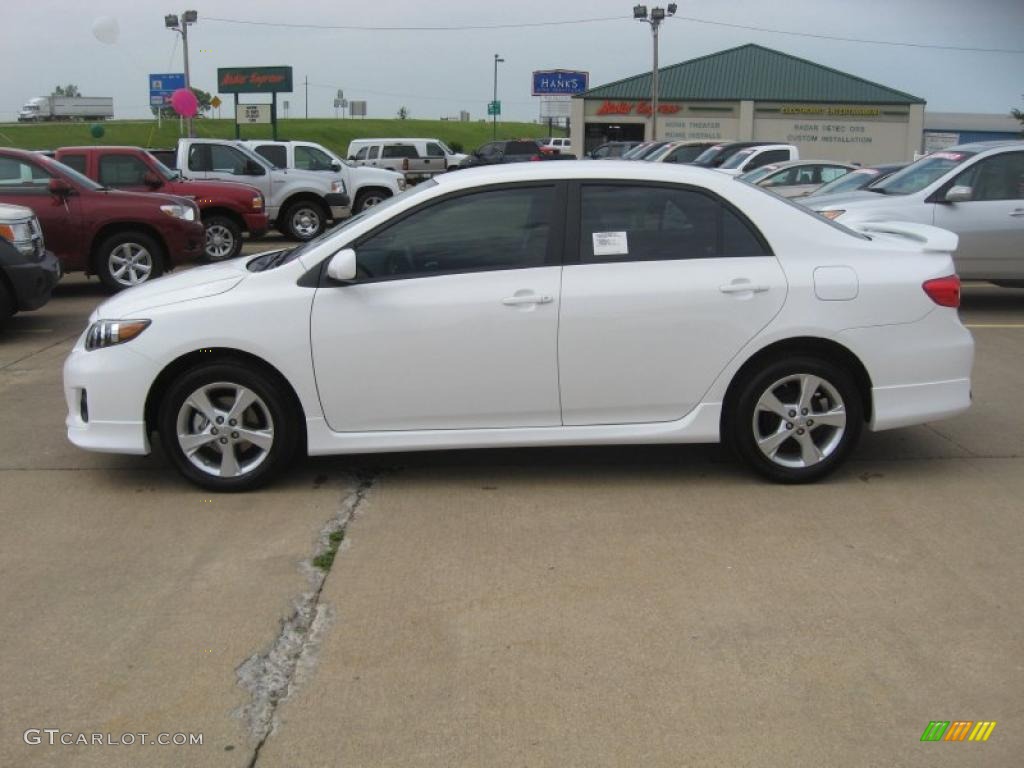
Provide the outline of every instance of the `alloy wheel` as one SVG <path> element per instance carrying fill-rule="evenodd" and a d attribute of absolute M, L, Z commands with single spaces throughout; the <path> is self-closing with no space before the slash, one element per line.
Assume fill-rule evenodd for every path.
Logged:
<path fill-rule="evenodd" d="M 205 254 L 211 260 L 222 260 L 228 258 L 232 253 L 235 247 L 235 239 L 233 233 L 225 226 L 218 224 L 214 224 L 206 228 Z"/>
<path fill-rule="evenodd" d="M 119 245 L 112 250 L 108 258 L 109 271 L 114 281 L 123 286 L 130 287 L 148 280 L 153 272 L 154 262 L 151 253 L 144 247 L 137 243 L 127 242 Z"/>
<path fill-rule="evenodd" d="M 183 454 L 196 468 L 209 475 L 223 478 L 240 477 L 253 471 L 266 460 L 274 444 L 274 423 L 266 403 L 252 390 L 239 384 L 227 382 L 216 382 L 201 386 L 185 399 L 178 412 L 176 422 L 177 442 Z"/>
<path fill-rule="evenodd" d="M 754 409 L 752 425 L 756 445 L 771 462 L 787 468 L 806 468 L 814 466 L 829 458 L 839 447 L 847 428 L 847 414 L 844 402 L 837 388 L 824 378 L 809 373 L 800 373 L 787 376 L 774 382 L 760 396 Z"/>

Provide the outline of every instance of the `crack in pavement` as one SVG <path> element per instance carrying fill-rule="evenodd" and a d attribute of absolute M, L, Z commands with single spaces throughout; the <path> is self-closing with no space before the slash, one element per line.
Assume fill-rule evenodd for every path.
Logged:
<path fill-rule="evenodd" d="M 21 357 L 0 366 L 0 371 L 5 371 L 22 362 L 47 351 L 60 344 L 77 339 L 81 334 L 81 330 L 76 332 L 68 336 L 59 339 L 45 346 L 35 350 Z"/>
<path fill-rule="evenodd" d="M 252 655 L 236 668 L 237 684 L 249 692 L 250 700 L 235 712 L 246 724 L 256 744 L 246 768 L 254 768 L 263 746 L 277 728 L 277 706 L 299 687 L 312 668 L 320 640 L 330 618 L 329 611 L 319 602 L 329 572 L 310 565 L 311 557 L 302 560 L 302 568 L 310 582 L 310 589 L 294 600 L 292 614 L 282 621 L 279 634 L 266 651 Z M 356 488 L 345 497 L 337 513 L 327 521 L 318 538 L 315 555 L 328 549 L 331 533 L 344 532 L 380 476 L 380 472 L 363 472 L 355 471 Z"/>

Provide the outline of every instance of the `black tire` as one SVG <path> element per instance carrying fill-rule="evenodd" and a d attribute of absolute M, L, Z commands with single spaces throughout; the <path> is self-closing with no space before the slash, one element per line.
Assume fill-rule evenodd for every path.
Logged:
<path fill-rule="evenodd" d="M 362 212 L 365 208 L 374 206 L 392 196 L 390 192 L 384 189 L 373 188 L 359 191 L 356 196 L 353 208 L 353 214 Z"/>
<path fill-rule="evenodd" d="M 300 200 L 289 205 L 281 218 L 279 229 L 290 239 L 303 242 L 313 239 L 323 233 L 327 227 L 328 213 L 324 206 L 318 202 L 311 200 Z"/>
<path fill-rule="evenodd" d="M 159 277 L 163 273 L 164 253 L 162 245 L 151 236 L 142 232 L 121 232 L 105 239 L 96 249 L 94 265 L 98 276 L 107 290 L 112 293 Z M 117 260 L 127 258 L 132 253 L 137 253 L 134 267 L 125 265 Z M 142 266 L 148 266 L 148 270 L 143 274 Z M 131 275 L 137 276 L 135 282 L 131 282 Z M 117 274 L 123 266 L 124 270 Z"/>
<path fill-rule="evenodd" d="M 204 256 L 207 261 L 212 262 L 222 261 L 237 257 L 241 252 L 243 243 L 241 226 L 230 217 L 219 215 L 213 215 L 203 219 L 205 240 L 204 249 Z"/>
<path fill-rule="evenodd" d="M 299 441 L 301 418 L 284 384 L 275 377 L 241 361 L 228 360 L 198 366 L 183 373 L 168 387 L 159 406 L 158 425 L 162 447 L 179 472 L 191 482 L 213 491 L 234 492 L 252 490 L 265 484 L 287 467 L 295 455 Z M 238 396 L 239 387 L 247 389 L 259 399 L 241 410 L 236 424 L 230 424 L 232 398 Z M 193 397 L 201 390 L 214 408 L 211 420 L 204 417 L 192 403 L 200 402 Z M 179 439 L 179 426 L 184 434 L 199 437 L 202 444 L 188 456 Z M 271 441 L 264 447 L 245 440 L 245 434 L 266 438 L 268 427 Z M 220 476 L 221 471 L 231 472 L 237 466 L 238 474 Z M 234 465 L 229 463 L 224 451 L 229 451 Z"/>
<path fill-rule="evenodd" d="M 861 395 L 851 374 L 843 368 L 829 361 L 807 356 L 797 356 L 771 363 L 753 372 L 740 382 L 736 397 L 730 398 L 723 420 L 723 439 L 744 464 L 771 480 L 782 483 L 806 483 L 821 479 L 841 465 L 857 443 L 863 426 L 863 404 Z M 759 401 L 770 390 L 784 406 L 782 413 L 757 408 Z M 808 400 L 810 406 L 804 414 L 800 408 L 801 390 L 812 390 L 816 395 Z M 823 422 L 838 420 L 837 396 L 846 420 L 842 428 Z M 824 385 L 815 385 L 812 379 L 800 379 L 805 376 L 820 379 Z M 765 439 L 765 449 L 759 448 L 758 437 Z M 764 451 L 774 451 L 772 458 Z M 794 466 L 809 461 L 805 466 Z"/>

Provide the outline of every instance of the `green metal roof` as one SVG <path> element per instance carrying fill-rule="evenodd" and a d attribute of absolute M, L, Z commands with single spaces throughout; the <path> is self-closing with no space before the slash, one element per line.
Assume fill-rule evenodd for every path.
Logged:
<path fill-rule="evenodd" d="M 745 100 L 874 104 L 924 104 L 923 99 L 810 61 L 754 44 L 748 44 L 659 69 L 659 98 L 664 100 L 723 101 Z M 583 94 L 583 98 L 604 99 L 649 99 L 651 92 L 651 76 L 649 72 L 590 89 Z"/>

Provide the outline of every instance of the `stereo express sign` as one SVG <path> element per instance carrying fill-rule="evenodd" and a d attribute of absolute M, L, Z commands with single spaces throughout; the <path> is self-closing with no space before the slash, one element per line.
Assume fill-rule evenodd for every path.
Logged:
<path fill-rule="evenodd" d="M 244 67 L 218 68 L 218 84 L 217 89 L 219 93 L 277 93 L 281 92 L 290 93 L 293 89 L 292 67 L 283 66 L 273 67 Z"/>

